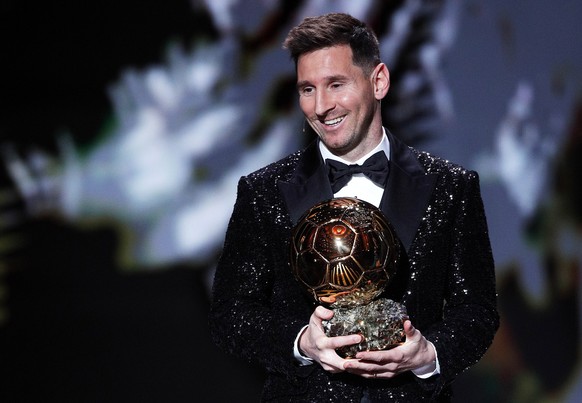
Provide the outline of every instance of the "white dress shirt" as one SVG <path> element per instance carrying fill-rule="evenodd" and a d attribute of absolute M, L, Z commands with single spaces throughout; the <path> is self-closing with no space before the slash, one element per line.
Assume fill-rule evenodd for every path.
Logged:
<path fill-rule="evenodd" d="M 368 202 L 379 208 L 384 190 L 384 188 L 374 183 L 362 173 L 358 173 L 353 175 L 350 181 L 344 187 L 334 194 L 334 197 L 354 197 Z M 371 151 L 355 162 L 350 162 L 332 154 L 323 142 L 319 141 L 319 149 L 324 161 L 330 159 L 341 162 L 347 165 L 354 164 L 361 165 L 370 157 L 379 151 L 383 151 L 389 161 L 390 157 L 390 145 L 387 136 L 384 135 L 380 143 Z"/>

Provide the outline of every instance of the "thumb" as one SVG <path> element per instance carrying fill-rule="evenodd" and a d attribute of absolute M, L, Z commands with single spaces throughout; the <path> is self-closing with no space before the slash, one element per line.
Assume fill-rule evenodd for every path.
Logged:
<path fill-rule="evenodd" d="M 414 326 L 413 326 L 411 321 L 409 320 L 405 320 L 404 325 L 404 332 L 407 340 L 409 340 L 413 338 L 418 332 Z"/>

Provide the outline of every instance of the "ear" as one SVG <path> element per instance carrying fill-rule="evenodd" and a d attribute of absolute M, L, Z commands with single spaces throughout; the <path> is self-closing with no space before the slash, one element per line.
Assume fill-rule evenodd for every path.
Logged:
<path fill-rule="evenodd" d="M 372 73 L 371 77 L 374 88 L 374 95 L 377 100 L 380 100 L 384 98 L 388 92 L 390 84 L 390 80 L 389 71 L 387 67 L 384 63 L 379 63 L 375 68 Z"/>

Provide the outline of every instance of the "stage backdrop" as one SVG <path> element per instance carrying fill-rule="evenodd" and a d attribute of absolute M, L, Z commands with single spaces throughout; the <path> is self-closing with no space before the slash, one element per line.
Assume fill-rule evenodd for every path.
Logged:
<path fill-rule="evenodd" d="M 347 12 L 370 23 L 380 37 L 382 57 L 391 72 L 391 90 L 382 108 L 386 125 L 403 141 L 479 172 L 495 259 L 502 324 L 491 349 L 477 366 L 462 375 L 455 384 L 455 402 L 576 402 L 582 399 L 580 308 L 582 245 L 582 33 L 579 27 L 582 2 L 545 0 L 317 1 L 216 0 L 47 2 L 5 0 L 0 7 L 2 65 L 0 141 L 0 401 L 121 402 L 258 401 L 263 375 L 260 369 L 222 354 L 212 344 L 207 330 L 207 317 L 213 272 L 235 198 L 236 182 L 242 176 L 305 145 L 312 138 L 302 133 L 303 120 L 297 106 L 293 64 L 280 45 L 289 29 L 305 17 L 333 11 Z"/>

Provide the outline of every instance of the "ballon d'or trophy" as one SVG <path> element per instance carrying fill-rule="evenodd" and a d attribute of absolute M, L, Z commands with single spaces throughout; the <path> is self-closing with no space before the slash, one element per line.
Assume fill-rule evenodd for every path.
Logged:
<path fill-rule="evenodd" d="M 335 198 L 315 205 L 304 214 L 294 229 L 291 241 L 291 266 L 294 275 L 301 285 L 320 303 L 335 311 L 331 320 L 322 322 L 327 336 L 339 336 L 360 333 L 363 337 L 361 343 L 337 349 L 338 354 L 345 358 L 354 357 L 358 351 L 387 350 L 404 342 L 403 322 L 408 318 L 404 305 L 390 299 L 378 298 L 395 274 L 400 252 L 400 245 L 395 232 L 381 211 L 370 203 L 354 198 Z"/>

